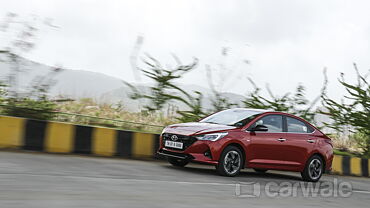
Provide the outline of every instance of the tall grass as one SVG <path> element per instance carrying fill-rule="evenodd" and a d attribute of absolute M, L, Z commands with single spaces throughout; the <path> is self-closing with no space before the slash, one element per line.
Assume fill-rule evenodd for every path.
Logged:
<path fill-rule="evenodd" d="M 131 112 L 125 109 L 124 105 L 118 104 L 99 104 L 90 98 L 86 98 L 74 101 L 69 101 L 58 104 L 57 111 L 70 114 L 74 114 L 85 115 L 85 116 L 78 116 L 68 115 L 66 116 L 62 114 L 57 117 L 56 120 L 82 124 L 94 125 L 112 127 L 116 127 L 124 129 L 130 129 L 154 132 L 160 132 L 163 127 L 167 125 L 172 124 L 177 122 L 177 120 L 174 116 L 170 117 L 166 116 L 162 113 L 145 111 L 137 112 Z M 128 121 L 126 122 L 119 122 L 121 121 Z M 86 116 L 90 116 L 92 117 L 84 117 Z M 98 117 L 100 118 L 93 118 Z"/>

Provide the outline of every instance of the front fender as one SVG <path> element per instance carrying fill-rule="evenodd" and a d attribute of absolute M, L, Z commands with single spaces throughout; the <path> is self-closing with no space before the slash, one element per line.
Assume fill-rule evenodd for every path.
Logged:
<path fill-rule="evenodd" d="M 244 158 L 245 161 L 247 157 L 246 152 L 246 148 L 249 142 L 247 136 L 243 138 L 237 137 L 233 135 L 228 135 L 228 136 L 212 144 L 210 144 L 210 149 L 212 153 L 213 157 L 213 161 L 214 160 L 218 161 L 220 158 L 223 151 L 227 146 L 232 145 L 237 145 L 241 150 L 243 154 Z"/>

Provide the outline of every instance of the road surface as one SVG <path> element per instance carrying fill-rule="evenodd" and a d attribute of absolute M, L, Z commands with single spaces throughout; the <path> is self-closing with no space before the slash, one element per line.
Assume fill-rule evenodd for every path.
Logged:
<path fill-rule="evenodd" d="M 351 192 L 344 190 L 346 197 L 339 196 L 335 194 L 312 196 L 304 196 L 302 190 L 298 188 L 298 192 L 294 192 L 292 188 L 282 189 L 284 183 L 296 185 L 301 183 L 299 174 L 287 172 L 270 171 L 265 174 L 258 174 L 249 169 L 243 170 L 240 176 L 232 178 L 218 176 L 212 167 L 192 164 L 184 168 L 175 168 L 163 161 L 146 161 L 122 159 L 34 153 L 2 152 L 0 154 L 0 207 L 8 208 L 17 207 L 37 208 L 48 207 L 153 207 L 191 207 L 195 208 L 202 207 L 273 207 L 368 207 L 370 203 L 370 178 L 331 176 L 325 175 L 321 181 L 333 185 L 346 183 L 352 186 Z"/>

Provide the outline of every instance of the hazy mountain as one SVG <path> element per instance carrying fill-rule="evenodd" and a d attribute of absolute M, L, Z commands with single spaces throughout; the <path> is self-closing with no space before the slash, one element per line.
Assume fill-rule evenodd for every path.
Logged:
<path fill-rule="evenodd" d="M 116 78 L 99 73 L 92 72 L 80 70 L 73 70 L 65 69 L 53 78 L 56 82 L 50 92 L 52 96 L 57 95 L 63 95 L 68 96 L 74 98 L 87 97 L 91 97 L 98 98 L 101 94 L 106 92 L 123 86 L 122 80 Z M 25 89 L 31 82 L 36 77 L 41 75 L 45 75 L 51 71 L 51 67 L 24 59 L 21 59 L 21 65 L 24 70 L 19 77 L 20 88 Z M 10 71 L 11 67 L 10 63 L 4 62 L 0 62 L 0 79 L 2 80 L 6 78 Z"/>
<path fill-rule="evenodd" d="M 136 111 L 136 110 L 148 103 L 142 100 L 139 101 L 130 99 L 129 94 L 131 92 L 129 87 L 124 84 L 123 81 L 117 78 L 100 73 L 81 70 L 64 69 L 53 78 L 56 82 L 50 92 L 50 96 L 54 96 L 63 95 L 63 96 L 75 99 L 87 97 L 95 98 L 98 102 L 104 102 L 115 103 L 122 102 L 128 110 Z M 51 71 L 52 67 L 25 59 L 20 58 L 21 67 L 25 71 L 20 74 L 18 82 L 20 86 L 19 90 L 26 90 L 30 83 L 38 76 L 45 75 Z M 204 97 L 202 101 L 205 108 L 210 108 L 211 104 L 212 93 L 209 89 L 195 85 L 181 85 L 179 86 L 188 92 L 199 91 L 203 93 Z M 0 80 L 5 80 L 11 69 L 11 64 L 6 61 L 6 57 L 4 55 L 0 57 Z M 229 102 L 239 103 L 243 96 L 231 93 L 224 93 L 223 95 L 231 101 Z M 149 86 L 140 84 L 132 84 L 142 91 L 147 92 L 149 91 Z M 181 110 L 187 108 L 181 103 L 175 102 L 171 104 L 178 106 Z"/>

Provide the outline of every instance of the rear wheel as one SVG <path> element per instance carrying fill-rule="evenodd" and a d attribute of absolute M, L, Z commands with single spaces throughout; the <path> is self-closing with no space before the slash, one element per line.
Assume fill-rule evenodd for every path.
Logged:
<path fill-rule="evenodd" d="M 234 146 L 229 146 L 224 149 L 224 150 L 221 155 L 218 165 L 216 167 L 217 171 L 220 175 L 227 176 L 231 177 L 237 175 L 240 171 L 242 167 L 243 161 L 243 157 L 241 152 L 240 149 Z"/>
<path fill-rule="evenodd" d="M 181 159 L 170 157 L 168 157 L 168 162 L 174 166 L 178 167 L 182 167 L 186 166 L 189 162 L 189 161 Z"/>
<path fill-rule="evenodd" d="M 324 171 L 324 164 L 322 158 L 317 155 L 314 155 L 307 161 L 306 166 L 303 172 L 301 172 L 302 179 L 305 181 L 312 182 L 317 182 L 321 177 Z"/>
<path fill-rule="evenodd" d="M 254 168 L 254 171 L 258 173 L 265 173 L 269 170 L 265 169 L 262 169 Z"/>

